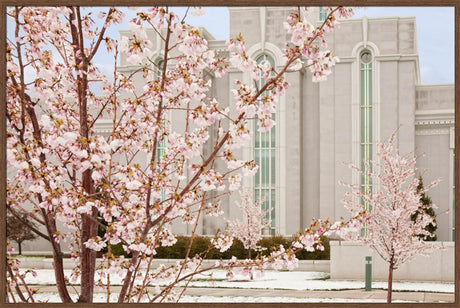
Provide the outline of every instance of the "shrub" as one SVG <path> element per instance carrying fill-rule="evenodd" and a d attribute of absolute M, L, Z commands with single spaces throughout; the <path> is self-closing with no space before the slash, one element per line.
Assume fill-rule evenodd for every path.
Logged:
<path fill-rule="evenodd" d="M 238 258 L 239 259 L 247 259 L 248 257 L 248 250 L 244 248 L 244 244 L 239 240 L 238 239 L 234 239 L 232 246 L 226 251 L 222 253 L 220 253 L 222 257 L 218 257 L 218 259 L 230 259 L 234 256 Z M 253 252 L 252 256 L 257 256 Z"/>
<path fill-rule="evenodd" d="M 177 241 L 174 245 L 167 247 L 161 247 L 157 248 L 155 258 L 174 259 L 183 259 L 185 256 L 189 246 L 190 240 L 189 236 L 179 235 L 181 236 L 177 236 Z M 240 259 L 246 259 L 248 256 L 248 250 L 244 248 L 243 243 L 237 239 L 234 239 L 232 246 L 226 251 L 222 253 L 218 250 L 214 248 L 210 249 L 207 255 L 206 259 L 229 259 L 234 256 Z M 254 249 L 251 254 L 254 257 L 260 254 L 267 256 L 277 247 L 281 245 L 288 248 L 292 241 L 292 237 L 274 236 L 268 236 L 270 237 L 265 237 L 257 244 L 265 249 L 257 253 Z M 299 251 L 296 255 L 299 260 L 328 260 L 330 257 L 330 248 L 328 238 L 322 237 L 321 239 L 324 247 L 324 251 L 320 251 L 308 252 L 304 250 Z M 189 257 L 192 257 L 203 252 L 209 247 L 211 238 L 204 236 L 195 236 L 190 252 Z M 124 252 L 121 244 L 111 246 L 112 253 L 115 255 L 124 255 L 129 258 L 129 255 Z"/>
<path fill-rule="evenodd" d="M 282 245 L 286 248 L 290 246 L 290 244 L 292 241 L 290 237 L 285 237 L 277 235 L 273 235 L 275 236 L 264 237 L 261 241 L 259 241 L 258 245 L 264 248 L 265 248 L 261 253 L 266 256 L 270 255 L 270 253 L 280 245 Z"/>
<path fill-rule="evenodd" d="M 119 243 L 115 245 L 111 245 L 111 251 L 113 255 L 118 256 L 122 255 L 126 257 L 131 257 L 131 253 L 128 254 L 123 248 L 123 244 L 121 243 Z"/>
<path fill-rule="evenodd" d="M 324 246 L 324 250 L 323 251 L 317 250 L 310 252 L 303 250 L 299 251 L 296 255 L 299 260 L 329 260 L 330 258 L 330 246 L 329 239 L 326 237 L 322 236 L 321 239 L 322 245 Z"/>
<path fill-rule="evenodd" d="M 186 236 L 177 236 L 177 241 L 174 245 L 166 247 L 159 247 L 156 249 L 157 255 L 155 256 L 156 258 L 175 259 L 180 258 L 184 258 L 188 247 L 190 238 Z"/>

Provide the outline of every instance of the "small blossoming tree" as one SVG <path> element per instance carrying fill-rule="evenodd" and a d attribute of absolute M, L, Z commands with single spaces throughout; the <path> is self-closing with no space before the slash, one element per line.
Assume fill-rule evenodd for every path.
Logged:
<path fill-rule="evenodd" d="M 261 248 L 257 244 L 262 238 L 262 232 L 264 228 L 269 227 L 271 221 L 264 218 L 269 210 L 263 210 L 262 205 L 264 201 L 264 197 L 254 202 L 252 198 L 250 190 L 244 190 L 241 194 L 241 202 L 237 203 L 238 207 L 244 212 L 246 221 L 242 221 L 238 219 L 230 221 L 228 221 L 228 231 L 232 233 L 235 237 L 241 241 L 246 249 L 248 249 L 248 257 L 251 258 L 251 250 L 257 250 Z"/>
<path fill-rule="evenodd" d="M 237 203 L 238 207 L 244 212 L 246 221 L 242 221 L 238 219 L 230 221 L 228 221 L 228 232 L 243 243 L 244 248 L 248 250 L 248 258 L 252 259 L 251 250 L 261 250 L 262 248 L 256 244 L 262 239 L 262 233 L 264 228 L 269 227 L 271 221 L 264 218 L 269 210 L 263 210 L 262 205 L 264 201 L 264 197 L 254 202 L 252 198 L 250 190 L 246 190 L 241 193 L 241 202 Z M 250 276 L 251 280 L 253 279 L 253 275 L 251 271 Z"/>
<path fill-rule="evenodd" d="M 420 179 L 415 176 L 416 157 L 412 154 L 401 156 L 398 150 L 394 145 L 395 139 L 395 133 L 386 142 L 378 144 L 377 159 L 365 163 L 365 170 L 361 170 L 353 165 L 349 167 L 360 173 L 371 177 L 376 186 L 376 191 L 363 190 L 359 185 L 348 185 L 350 191 L 345 194 L 347 198 L 343 201 L 347 209 L 353 213 L 362 211 L 362 203 L 364 202 L 370 205 L 371 209 L 365 217 L 366 234 L 356 233 L 350 237 L 367 245 L 375 251 L 382 259 L 388 263 L 388 289 L 387 302 L 391 303 L 393 271 L 399 268 L 403 263 L 413 260 L 417 255 L 427 253 L 438 246 L 424 242 L 423 238 L 432 236 L 426 227 L 433 223 L 434 217 L 423 211 L 419 211 L 421 204 L 421 196 L 432 187 L 438 184 L 438 180 L 433 182 L 425 188 L 419 186 Z M 435 208 L 435 204 L 429 204 L 424 207 Z M 416 213 L 418 213 L 413 222 L 411 218 Z"/>
<path fill-rule="evenodd" d="M 184 16 L 178 16 L 167 7 L 154 7 L 139 12 L 129 24 L 131 34 L 123 37 L 119 42 L 107 35 L 108 28 L 123 21 L 125 15 L 121 9 L 113 7 L 94 15 L 95 11 L 76 6 L 62 7 L 16 7 L 9 8 L 8 13 L 14 24 L 7 46 L 7 161 L 14 174 L 7 182 L 7 210 L 16 215 L 25 214 L 41 227 L 32 230 L 50 244 L 58 293 L 63 303 L 73 302 L 69 292 L 69 283 L 81 282 L 77 302 L 92 302 L 95 285 L 99 285 L 107 290 L 108 302 L 111 294 L 111 277 L 118 274 L 123 280 L 118 296 L 118 303 L 135 302 L 177 301 L 183 292 L 173 292 L 173 287 L 182 282 L 186 284 L 196 273 L 217 268 L 225 268 L 230 272 L 234 269 L 285 265 L 291 269 L 295 263 L 295 250 L 314 247 L 319 235 L 341 224 L 319 221 L 299 235 L 291 248 L 281 247 L 270 256 L 255 260 L 223 260 L 208 268 L 200 266 L 208 250 L 196 256 L 189 256 L 170 267 L 150 268 L 158 247 L 175 244 L 172 224 L 192 224 L 192 239 L 201 217 L 220 215 L 219 198 L 238 188 L 243 176 L 251 176 L 258 170 L 254 162 L 241 160 L 235 152 L 250 138 L 253 118 L 258 122 L 258 131 L 268 131 L 276 123 L 271 119 L 279 98 L 289 86 L 284 77 L 288 71 L 310 70 L 314 81 L 324 80 L 337 60 L 325 43 L 325 34 L 337 27 L 337 17 L 348 18 L 354 10 L 341 7 L 327 9 L 328 16 L 320 26 L 314 26 L 302 18 L 301 7 L 288 16 L 285 26 L 292 38 L 284 50 L 284 65 L 278 70 L 265 63 L 258 63 L 246 54 L 242 35 L 227 40 L 228 56 L 223 56 L 212 50 L 198 28 L 187 24 Z M 250 77 L 249 84 L 236 79 L 233 93 L 236 115 L 223 107 L 216 98 L 209 96 L 211 84 L 209 77 L 220 78 L 230 69 L 238 69 Z M 114 58 L 114 66 L 110 76 L 106 76 L 94 61 L 95 55 L 103 51 Z M 75 266 L 69 278 L 63 273 L 63 245 L 68 245 Z M 215 235 L 212 245 L 222 250 L 228 249 L 232 236 L 224 230 Z M 153 61 L 153 44 L 147 35 L 146 28 L 150 28 L 158 36 L 160 61 Z M 111 246 L 120 243 L 133 258 L 127 259 L 111 253 Z M 122 56 L 136 68 L 131 72 L 124 72 L 118 68 L 117 61 Z M 172 112 L 182 119 L 184 126 L 180 131 L 166 115 Z M 99 133 L 96 128 L 102 120 L 109 129 L 106 135 Z M 96 253 L 107 247 L 101 263 L 96 264 Z M 262 87 L 256 87 L 259 75 L 266 79 Z M 204 12 L 200 9 L 191 9 L 197 16 Z M 134 78 L 141 83 L 141 87 L 134 87 Z M 8 294 L 14 302 L 14 291 Z M 211 147 L 210 151 L 203 151 L 204 146 Z M 153 291 L 146 286 L 158 286 Z M 161 281 L 166 287 L 158 287 Z"/>

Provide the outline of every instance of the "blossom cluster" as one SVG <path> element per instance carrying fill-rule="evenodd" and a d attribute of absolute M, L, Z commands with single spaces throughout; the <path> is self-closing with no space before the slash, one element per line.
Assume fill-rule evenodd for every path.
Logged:
<path fill-rule="evenodd" d="M 338 57 L 334 56 L 332 51 L 327 48 L 326 37 L 326 33 L 334 31 L 340 24 L 334 14 L 336 11 L 339 18 L 350 18 L 354 13 L 353 9 L 339 7 L 335 8 L 329 7 L 324 10 L 327 15 L 321 26 L 314 26 L 306 20 L 302 20 L 302 15 L 297 12 L 291 13 L 284 25 L 285 29 L 291 34 L 291 45 L 287 44 L 287 47 L 284 52 L 284 58 L 289 59 L 295 56 L 291 70 L 298 70 L 303 68 L 304 58 L 306 59 L 306 65 L 312 74 L 312 80 L 315 82 L 326 80 L 328 75 L 332 73 L 332 67 L 339 61 Z M 305 7 L 305 15 L 309 11 Z"/>

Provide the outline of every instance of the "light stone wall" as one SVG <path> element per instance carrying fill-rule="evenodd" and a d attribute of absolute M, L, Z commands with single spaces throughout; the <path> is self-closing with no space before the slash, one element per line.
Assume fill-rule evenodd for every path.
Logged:
<path fill-rule="evenodd" d="M 440 178 L 441 182 L 435 187 L 429 190 L 427 194 L 432 200 L 434 204 L 440 208 L 435 210 L 436 214 L 438 215 L 436 219 L 438 228 L 436 234 L 440 240 L 452 240 L 449 228 L 449 220 L 450 214 L 445 212 L 451 208 L 449 201 L 449 191 L 451 188 L 449 182 L 450 171 L 449 168 L 450 153 L 449 144 L 449 134 L 444 134 L 440 135 L 420 135 L 416 136 L 418 147 L 417 173 L 422 176 L 425 187 L 436 179 Z"/>
<path fill-rule="evenodd" d="M 452 112 L 454 108 L 455 90 L 455 84 L 429 84 L 427 85 L 417 85 L 416 90 L 417 110 L 452 110 Z"/>
<path fill-rule="evenodd" d="M 372 281 L 387 281 L 388 277 L 388 263 L 382 260 L 378 254 L 373 250 L 356 242 L 340 241 L 330 241 L 331 255 L 330 269 L 331 279 L 348 279 L 365 280 L 365 256 L 372 256 Z M 393 281 L 419 281 L 442 282 L 454 283 L 454 273 L 455 263 L 453 242 L 436 242 L 437 247 L 440 247 L 426 256 L 420 255 L 413 260 L 402 264 L 398 269 L 393 272 Z"/>
<path fill-rule="evenodd" d="M 346 217 L 348 213 L 341 202 L 344 196 L 346 188 L 338 182 L 341 181 L 351 183 L 351 173 L 348 167 L 348 163 L 352 162 L 352 120 L 352 99 L 353 95 L 352 90 L 353 88 L 348 81 L 352 80 L 352 63 L 340 63 L 335 68 L 331 76 L 330 76 L 334 83 L 334 119 L 335 127 L 333 139 L 332 139 L 335 146 L 335 153 L 332 165 L 334 169 L 334 180 L 331 184 L 334 194 L 334 219 L 338 219 L 341 217 Z"/>
<path fill-rule="evenodd" d="M 278 144 L 281 140 L 280 139 L 285 138 L 286 150 L 286 159 L 284 163 L 282 162 L 279 172 L 285 172 L 287 176 L 286 179 L 286 196 L 285 200 L 280 200 L 280 205 L 285 204 L 285 223 L 286 227 L 284 233 L 287 234 L 294 234 L 302 228 L 301 215 L 301 201 L 302 195 L 300 186 L 302 174 L 300 167 L 302 163 L 301 152 L 301 136 L 300 123 L 302 99 L 301 93 L 302 89 L 301 84 L 301 73 L 294 73 L 286 76 L 286 80 L 290 83 L 291 90 L 286 93 L 285 105 L 286 113 L 284 121 L 286 128 L 286 135 L 278 138 Z"/>
<path fill-rule="evenodd" d="M 453 188 L 454 184 L 453 173 L 454 175 L 454 90 L 455 88 L 453 84 L 442 84 L 438 85 L 417 85 L 416 90 L 417 105 L 415 127 L 416 155 L 418 156 L 417 165 L 417 173 L 422 176 L 425 186 L 438 178 L 441 180 L 439 184 L 426 193 L 439 208 L 435 210 L 438 229 L 436 232 L 439 240 L 453 240 L 453 235 L 452 231 L 454 226 L 453 218 L 454 196 Z"/>
<path fill-rule="evenodd" d="M 306 227 L 307 222 L 313 218 L 320 216 L 320 179 L 319 181 L 321 155 L 319 150 L 320 136 L 319 132 L 320 128 L 319 111 L 320 107 L 319 100 L 319 90 L 320 84 L 311 82 L 311 74 L 308 72 L 303 75 L 303 90 L 302 119 L 302 126 L 300 127 L 302 135 L 302 188 L 302 205 L 303 211 L 302 219 L 303 227 Z"/>
<path fill-rule="evenodd" d="M 359 162 L 358 155 L 353 149 L 353 140 L 360 140 L 354 135 L 360 131 L 353 132 L 353 112 L 356 120 L 359 120 L 359 64 L 357 55 L 355 54 L 357 46 L 367 46 L 373 51 L 375 60 L 373 66 L 374 142 L 383 141 L 398 130 L 399 145 L 403 153 L 415 151 L 415 87 L 418 81 L 418 57 L 413 54 L 416 43 L 415 30 L 415 20 L 411 18 L 373 18 L 371 19 L 355 19 L 343 21 L 340 29 L 329 35 L 327 39 L 329 46 L 343 61 L 336 65 L 327 81 L 320 83 L 313 90 L 307 73 L 304 82 L 304 105 L 304 109 L 311 112 L 304 112 L 302 163 L 304 167 L 303 182 L 304 191 L 302 200 L 304 208 L 302 221 L 305 226 L 314 217 L 337 219 L 347 214 L 341 202 L 346 188 L 338 184 L 339 181 L 352 182 L 351 172 L 343 163 Z M 400 41 L 405 37 L 410 41 L 401 47 Z M 398 36 L 398 31 L 403 27 L 405 35 Z M 288 181 L 287 186 L 292 185 Z"/>

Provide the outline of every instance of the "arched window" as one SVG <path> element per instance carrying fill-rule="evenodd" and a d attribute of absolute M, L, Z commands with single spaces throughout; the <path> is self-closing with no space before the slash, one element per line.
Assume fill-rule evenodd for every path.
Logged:
<path fill-rule="evenodd" d="M 365 163 L 373 159 L 373 114 L 372 71 L 372 66 L 373 58 L 371 52 L 368 50 L 363 50 L 360 55 L 360 156 L 361 170 L 365 170 Z M 361 176 L 361 186 L 363 191 L 371 193 L 373 183 L 370 177 L 363 173 Z M 363 207 L 366 209 L 371 210 L 371 205 L 362 200 Z M 363 232 L 365 234 L 369 233 L 365 225 Z"/>
<path fill-rule="evenodd" d="M 271 221 L 269 233 L 274 235 L 276 231 L 276 196 L 276 148 L 277 144 L 276 135 L 276 125 L 270 131 L 264 132 L 259 132 L 257 128 L 257 123 L 255 123 L 254 136 L 254 152 L 255 162 L 259 167 L 257 174 L 255 176 L 255 200 L 257 200 L 261 197 L 266 197 L 262 206 L 264 210 L 269 210 L 265 217 Z M 256 58 L 257 64 L 266 61 L 273 67 L 275 66 L 273 58 L 265 54 L 263 54 Z M 265 82 L 262 76 L 260 76 L 258 82 L 258 87 L 261 88 Z M 274 121 L 276 121 L 276 114 L 272 115 Z"/>

